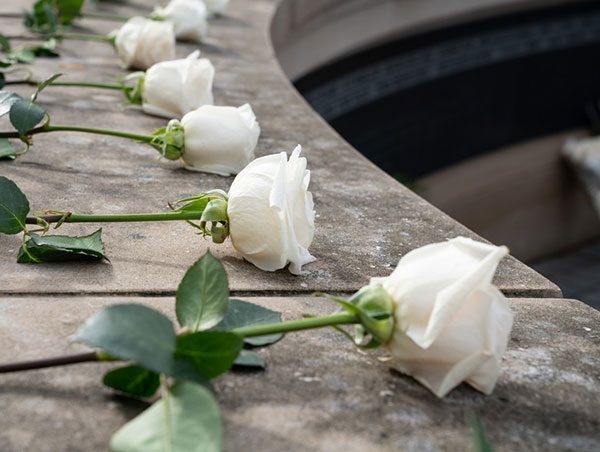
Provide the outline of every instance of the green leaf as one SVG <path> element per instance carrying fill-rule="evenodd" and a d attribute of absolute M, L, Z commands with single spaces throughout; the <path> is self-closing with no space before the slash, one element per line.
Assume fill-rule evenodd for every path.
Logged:
<path fill-rule="evenodd" d="M 20 47 L 8 55 L 9 57 L 19 63 L 29 64 L 34 62 L 36 56 L 34 52 L 31 47 Z"/>
<path fill-rule="evenodd" d="M 93 347 L 99 348 L 111 355 L 125 360 L 129 360 L 157 373 L 169 373 L 172 367 L 173 355 L 175 350 L 176 338 L 172 323 L 168 318 L 158 311 L 139 304 L 120 304 L 104 308 L 89 318 L 76 334 L 76 339 Z"/>
<path fill-rule="evenodd" d="M 17 263 L 33 263 L 50 262 L 73 261 L 83 261 L 107 259 L 101 239 L 101 228 L 90 235 L 84 236 L 40 235 L 33 233 L 30 234 L 30 239 L 26 241 L 21 249 L 17 259 Z"/>
<path fill-rule="evenodd" d="M 59 73 L 56 73 L 51 76 L 45 80 L 38 84 L 38 86 L 35 92 L 32 96 L 31 101 L 35 102 L 39 93 L 63 74 Z"/>
<path fill-rule="evenodd" d="M 18 101 L 23 99 L 22 97 L 15 93 L 8 91 L 0 91 L 0 116 L 4 115 L 10 111 L 13 104 Z"/>
<path fill-rule="evenodd" d="M 222 448 L 222 442 L 223 430 L 220 411 L 217 401 L 211 392 L 204 387 L 191 383 L 181 382 L 172 387 L 167 396 L 163 398 L 118 430 L 112 438 L 110 444 L 111 450 L 115 452 L 166 452 L 220 452 Z"/>
<path fill-rule="evenodd" d="M 38 45 L 34 46 L 26 47 L 33 52 L 36 57 L 60 57 L 59 53 L 56 51 L 57 43 L 56 39 L 52 38 Z"/>
<path fill-rule="evenodd" d="M 194 332 L 208 329 L 220 322 L 227 312 L 229 299 L 229 292 L 227 276 L 224 268 L 220 261 L 207 252 L 204 256 L 189 268 L 178 287 L 176 295 L 176 314 L 180 325 L 189 327 Z"/>
<path fill-rule="evenodd" d="M 184 380 L 196 383 L 202 385 L 207 388 L 212 389 L 212 385 L 209 379 L 199 372 L 193 364 L 185 359 L 181 358 L 174 358 L 173 360 L 172 367 L 169 372 L 168 375 L 178 380 Z"/>
<path fill-rule="evenodd" d="M 0 139 L 0 159 L 14 159 L 18 154 L 18 153 L 13 146 L 9 140 L 10 139 Z"/>
<path fill-rule="evenodd" d="M 9 116 L 12 124 L 18 132 L 20 136 L 25 136 L 27 132 L 37 125 L 42 120 L 46 114 L 46 111 L 41 107 L 30 101 L 22 100 L 18 100 L 11 106 Z"/>
<path fill-rule="evenodd" d="M 23 25 L 27 28 L 34 32 L 51 34 L 57 32 L 58 28 L 58 18 L 49 1 L 47 0 L 38 0 L 34 5 L 32 11 L 27 11 L 24 16 Z"/>
<path fill-rule="evenodd" d="M 245 349 L 242 349 L 240 353 L 234 362 L 234 366 L 246 367 L 261 368 L 265 368 L 266 364 L 264 359 L 257 353 L 253 351 Z"/>
<path fill-rule="evenodd" d="M 243 342 L 242 338 L 234 333 L 213 331 L 200 331 L 193 333 L 178 337 L 176 343 L 175 357 L 186 361 L 190 363 L 204 376 L 209 379 L 215 378 L 230 369 L 243 346 Z"/>
<path fill-rule="evenodd" d="M 0 233 L 9 234 L 16 234 L 25 229 L 26 221 L 27 216 L 30 210 L 30 206 L 26 197 L 16 184 L 12 181 L 4 176 L 0 176 Z"/>
<path fill-rule="evenodd" d="M 493 452 L 493 446 L 489 439 L 483 426 L 480 420 L 473 412 L 468 412 L 467 417 L 468 421 L 472 430 L 472 434 L 473 448 L 474 452 Z"/>
<path fill-rule="evenodd" d="M 136 365 L 130 365 L 107 372 L 103 379 L 103 383 L 107 386 L 119 391 L 123 392 L 136 397 L 152 397 L 156 392 L 160 385 L 160 378 L 158 374 Z"/>
<path fill-rule="evenodd" d="M 4 53 L 9 53 L 11 50 L 11 46 L 10 41 L 5 35 L 1 34 L 0 35 L 0 50 Z"/>
<path fill-rule="evenodd" d="M 57 5 L 58 9 L 58 18 L 60 23 L 64 25 L 70 25 L 74 19 L 81 15 L 81 10 L 84 4 L 84 0 L 54 0 Z"/>
<path fill-rule="evenodd" d="M 281 313 L 251 303 L 236 299 L 230 299 L 229 304 L 229 308 L 226 315 L 220 323 L 213 328 L 214 330 L 225 331 L 230 331 L 241 327 L 262 325 L 281 322 Z M 262 336 L 244 338 L 244 342 L 256 346 L 268 345 L 277 341 L 283 337 L 283 333 L 279 333 Z"/>

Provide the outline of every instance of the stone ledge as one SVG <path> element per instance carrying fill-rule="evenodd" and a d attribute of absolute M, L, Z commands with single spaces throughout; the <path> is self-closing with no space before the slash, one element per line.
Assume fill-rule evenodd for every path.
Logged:
<path fill-rule="evenodd" d="M 250 102 L 262 127 L 257 156 L 284 151 L 289 153 L 297 143 L 303 144 L 312 174 L 311 189 L 314 195 L 317 214 L 315 238 L 311 250 L 318 260 L 305 267 L 305 274 L 295 278 L 286 271 L 268 274 L 241 260 L 229 243 L 219 246 L 198 238 L 185 224 L 105 225 L 103 234 L 111 264 L 55 264 L 39 266 L 21 265 L 14 263 L 21 237 L 0 236 L 0 271 L 3 281 L 0 294 L 70 293 L 113 294 L 173 294 L 183 273 L 208 248 L 224 261 L 234 293 L 307 293 L 317 290 L 350 293 L 364 285 L 371 276 L 387 276 L 401 257 L 415 247 L 461 235 L 477 238 L 475 234 L 435 208 L 377 168 L 344 141 L 304 102 L 282 73 L 268 38 L 270 20 L 279 2 L 271 0 L 233 0 L 225 16 L 212 21 L 208 41 L 199 47 L 215 66 L 215 104 L 238 105 Z M 36 136 L 34 148 L 14 162 L 0 161 L 0 174 L 15 180 L 32 202 L 32 210 L 48 209 L 111 213 L 167 210 L 167 203 L 212 188 L 228 189 L 232 178 L 188 172 L 175 163 L 160 161 L 155 151 L 144 145 L 121 139 L 71 133 Z M 117 106 L 122 100 L 116 93 L 52 87 L 40 94 L 39 102 L 50 110 L 53 122 L 121 128 L 145 134 L 165 125 L 165 121 L 129 110 L 121 111 Z M 31 67 L 38 78 L 62 71 L 64 80 L 108 81 L 124 75 L 111 48 L 102 44 L 65 41 L 60 59 L 38 59 Z M 509 296 L 561 297 L 559 287 L 515 259 L 504 259 L 494 283 Z M 106 33 L 116 26 L 111 23 L 87 20 L 82 22 L 83 30 Z M 110 4 L 104 7 L 129 15 L 142 12 L 142 6 L 154 4 L 149 0 L 137 3 L 138 9 Z M 62 228 L 64 234 L 92 233 L 95 225 L 67 225 Z M 0 18 L 0 23 L 7 33 L 20 31 L 18 21 Z M 179 43 L 177 53 L 182 58 L 197 46 Z M 15 2 L 1 10 L 17 10 Z M 25 95 L 32 89 L 19 89 Z M 20 0 L 19 5 L 28 5 L 28 1 Z"/>
<path fill-rule="evenodd" d="M 565 299 L 510 299 L 516 322 L 497 387 L 491 396 L 482 395 L 463 384 L 441 401 L 412 379 L 390 370 L 379 358 L 384 352 L 361 353 L 337 332 L 327 329 L 290 334 L 278 343 L 259 351 L 269 364 L 265 372 L 231 372 L 215 382 L 223 412 L 226 431 L 225 450 L 304 451 L 470 450 L 470 433 L 464 418 L 468 411 L 474 411 L 483 422 L 498 451 L 597 450 L 600 446 L 598 417 L 600 385 L 598 352 L 600 348 L 600 312 L 577 301 Z M 115 395 L 101 385 L 101 375 L 115 364 L 88 364 L 0 376 L 0 450 L 7 452 L 26 450 L 47 451 L 65 450 L 76 451 L 105 450 L 111 434 L 146 405 Z M 64 297 L 0 297 L 0 362 L 49 356 L 83 349 L 67 341 L 82 322 L 100 307 L 117 302 L 145 303 L 170 315 L 173 310 L 174 298 Z M 255 298 L 247 300 L 283 312 L 285 319 L 299 318 L 303 313 L 324 314 L 336 308 L 315 302 L 315 297 L 295 298 Z"/>

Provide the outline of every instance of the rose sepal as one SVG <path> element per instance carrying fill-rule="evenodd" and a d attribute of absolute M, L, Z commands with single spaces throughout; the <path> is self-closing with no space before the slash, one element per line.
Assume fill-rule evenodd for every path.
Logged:
<path fill-rule="evenodd" d="M 184 152 L 184 146 L 185 142 L 184 133 L 184 128 L 180 121 L 173 118 L 165 127 L 157 129 L 152 135 L 153 139 L 148 143 L 157 150 L 158 150 L 163 157 L 169 160 L 177 160 L 181 158 Z"/>
<path fill-rule="evenodd" d="M 354 294 L 350 300 L 351 303 L 358 308 L 358 313 L 361 324 L 365 331 L 369 334 L 381 344 L 386 343 L 391 337 L 393 333 L 394 321 L 393 313 L 394 311 L 394 302 L 391 296 L 379 285 L 370 285 L 364 287 Z"/>
<path fill-rule="evenodd" d="M 349 313 L 355 316 L 357 323 L 354 329 L 354 335 L 349 334 L 346 330 L 335 328 L 351 339 L 359 348 L 366 349 L 376 348 L 385 343 L 390 339 L 393 332 L 394 322 L 394 315 L 393 317 L 394 306 L 393 301 L 387 292 L 379 285 L 370 285 L 363 288 L 348 300 L 326 294 L 318 293 L 317 295 L 324 296 L 339 304 Z"/>
<path fill-rule="evenodd" d="M 201 228 L 205 235 L 210 235 L 214 243 L 223 243 L 225 239 L 229 236 L 229 223 L 227 213 L 227 200 L 220 198 L 210 200 L 201 216 L 200 223 Z"/>

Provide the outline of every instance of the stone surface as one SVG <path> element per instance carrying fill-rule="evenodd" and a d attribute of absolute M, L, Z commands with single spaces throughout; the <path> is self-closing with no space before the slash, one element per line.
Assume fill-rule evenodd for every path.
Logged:
<path fill-rule="evenodd" d="M 387 276 L 403 254 L 419 246 L 460 235 L 477 236 L 379 170 L 345 142 L 306 105 L 281 72 L 268 39 L 269 21 L 278 2 L 267 0 L 232 2 L 225 16 L 212 20 L 207 42 L 199 47 L 216 67 L 214 90 L 216 104 L 236 106 L 250 101 L 263 130 L 257 147 L 257 156 L 284 151 L 289 152 L 301 142 L 312 176 L 311 186 L 317 213 L 315 238 L 310 250 L 318 261 L 306 266 L 302 275 L 296 278 L 284 270 L 270 275 L 241 260 L 229 242 L 218 246 L 200 238 L 186 223 L 104 224 L 103 237 L 111 263 L 79 264 L 19 265 L 14 262 L 21 242 L 20 236 L 0 236 L 0 294 L 64 293 L 126 294 L 173 293 L 184 271 L 208 248 L 226 264 L 233 291 L 240 293 L 309 293 L 315 290 L 350 293 L 363 286 L 371 276 Z M 0 174 L 14 180 L 28 196 L 33 210 L 63 210 L 81 213 L 117 213 L 165 211 L 168 203 L 208 189 L 227 189 L 233 179 L 186 171 L 178 163 L 161 161 L 152 147 L 118 138 L 72 133 L 37 135 L 32 150 L 15 161 L 0 161 Z M 112 91 L 49 87 L 40 96 L 38 101 L 50 111 L 52 123 L 85 125 L 148 133 L 166 124 L 164 120 L 117 108 L 122 96 Z M 114 51 L 103 43 L 64 41 L 61 59 L 38 59 L 31 68 L 38 79 L 60 71 L 65 80 L 89 80 L 109 82 L 122 75 Z M 507 294 L 521 296 L 562 296 L 557 286 L 513 258 L 504 261 L 494 282 Z M 82 30 L 108 33 L 116 24 L 84 19 Z M 63 234 L 90 234 L 98 226 L 89 225 L 65 225 L 58 231 Z M 150 0 L 135 8 L 111 5 L 109 10 L 129 14 L 150 10 Z M 3 31 L 19 32 L 18 21 L 1 18 Z M 190 44 L 178 44 L 177 54 L 182 58 L 198 46 Z M 16 4 L 2 5 L 2 11 L 15 11 Z M 19 93 L 31 93 L 31 88 L 18 88 Z"/>
<path fill-rule="evenodd" d="M 172 314 L 174 292 L 186 269 L 209 247 L 225 264 L 234 294 L 258 296 L 250 300 L 284 312 L 284 319 L 331 312 L 336 308 L 323 299 L 304 296 L 314 290 L 351 293 L 375 275 L 388 275 L 402 255 L 418 246 L 459 235 L 475 235 L 383 173 L 343 141 L 301 99 L 281 72 L 268 39 L 269 21 L 278 2 L 271 0 L 233 0 L 225 16 L 214 20 L 202 51 L 216 66 L 215 103 L 228 106 L 251 102 L 263 129 L 257 155 L 290 150 L 302 142 L 312 173 L 312 189 L 318 214 L 316 235 L 311 251 L 319 259 L 296 278 L 285 271 L 267 274 L 242 261 L 229 244 L 211 246 L 184 224 L 104 225 L 104 237 L 111 263 L 70 263 L 35 266 L 15 264 L 20 236 L 0 236 L 0 362 L 46 357 L 83 349 L 69 340 L 78 327 L 101 306 L 121 302 L 139 302 Z M 577 301 L 560 299 L 558 287 L 515 259 L 504 260 L 494 281 L 507 294 L 548 298 L 510 300 L 517 319 L 498 385 L 492 396 L 484 396 L 463 385 L 441 401 L 416 382 L 389 369 L 382 351 L 365 354 L 355 349 L 344 337 L 330 329 L 292 334 L 271 347 L 259 351 L 269 364 L 264 372 L 231 372 L 215 382 L 225 421 L 225 450 L 296 451 L 469 450 L 470 432 L 464 417 L 469 410 L 478 414 L 499 451 L 599 450 L 599 313 Z M 14 162 L 0 161 L 0 174 L 16 181 L 29 197 L 33 209 L 53 209 L 108 213 L 165 210 L 168 202 L 211 188 L 227 189 L 232 179 L 187 172 L 176 163 L 160 161 L 152 148 L 115 138 L 66 133 L 36 137 L 32 151 Z M 112 433 L 147 406 L 112 393 L 101 385 L 102 374 L 115 365 L 106 362 L 0 376 L 0 451 L 76 451 L 106 450 Z M 83 124 L 145 133 L 163 125 L 165 121 L 118 108 L 119 93 L 50 87 L 39 96 L 55 123 Z M 61 59 L 40 59 L 32 66 L 37 79 L 62 71 L 66 80 L 86 79 L 107 82 L 123 74 L 110 47 L 96 43 L 64 42 Z M 107 33 L 114 25 L 88 20 L 81 23 L 84 29 Z M 111 5 L 102 7 L 126 14 L 142 11 L 149 0 L 132 7 Z M 94 226 L 64 225 L 64 233 L 89 233 Z M 19 32 L 16 20 L 0 19 L 4 32 Z M 0 11 L 14 11 L 27 0 L 0 3 Z M 178 45 L 178 57 L 187 55 L 195 45 Z"/>
<path fill-rule="evenodd" d="M 248 372 L 234 371 L 216 380 L 217 394 L 225 417 L 225 450 L 296 451 L 445 451 L 470 450 L 470 431 L 464 417 L 471 411 L 477 414 L 498 451 L 592 451 L 600 449 L 600 426 L 597 414 L 600 409 L 600 312 L 572 299 L 511 299 L 516 321 L 496 390 L 488 397 L 463 384 L 441 400 L 413 380 L 387 368 L 384 351 L 362 353 L 332 328 L 289 334 L 281 341 L 258 351 L 269 363 L 265 371 Z M 81 451 L 104 450 L 113 432 L 147 405 L 115 395 L 101 384 L 102 374 L 116 364 L 91 364 L 0 375 L 0 451 L 9 452 L 26 450 L 47 451 Z M 0 298 L 0 362 L 46 357 L 84 349 L 68 340 L 86 318 L 103 306 L 124 301 L 147 304 L 172 316 L 174 299 L 170 297 L 14 297 Z M 335 306 L 316 297 L 264 298 L 246 299 L 272 309 L 282 311 L 285 320 L 298 319 L 303 314 L 325 314 L 335 311 Z"/>

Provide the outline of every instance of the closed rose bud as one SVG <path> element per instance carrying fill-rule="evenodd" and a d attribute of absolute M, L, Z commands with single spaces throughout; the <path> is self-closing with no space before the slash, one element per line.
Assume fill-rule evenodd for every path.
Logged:
<path fill-rule="evenodd" d="M 208 28 L 207 17 L 208 12 L 203 1 L 199 0 L 172 0 L 164 7 L 156 7 L 151 15 L 152 18 L 167 21 L 173 24 L 175 36 L 178 40 L 201 42 L 205 36 Z"/>
<path fill-rule="evenodd" d="M 223 12 L 227 6 L 229 2 L 229 0 L 203 0 L 206 6 L 209 15 L 215 15 L 219 14 Z"/>
<path fill-rule="evenodd" d="M 491 282 L 498 263 L 509 251 L 504 247 L 498 247 L 478 242 L 461 236 L 446 242 L 428 245 L 410 252 L 400 260 L 399 265 L 389 277 L 372 279 L 372 283 L 381 284 L 396 302 L 394 331 L 387 345 L 391 353 L 394 367 L 401 372 L 411 375 L 441 398 L 463 381 L 485 393 L 491 393 L 499 375 L 501 357 L 507 346 L 512 325 L 513 318 L 506 299 Z"/>
<path fill-rule="evenodd" d="M 122 26 L 115 32 L 114 44 L 118 55 L 124 67 L 129 68 L 146 69 L 156 63 L 175 58 L 175 38 L 172 24 L 165 22 L 161 22 L 142 17 L 132 17 Z"/>
<path fill-rule="evenodd" d="M 169 118 L 180 118 L 187 113 L 204 105 L 213 103 L 212 85 L 215 71 L 213 66 L 209 60 L 204 58 L 199 58 L 200 52 L 196 50 L 186 58 L 161 62 L 154 65 L 147 70 L 144 79 L 142 94 L 144 112 L 154 115 Z"/>
<path fill-rule="evenodd" d="M 185 144 L 182 159 L 187 169 L 226 175 L 237 174 L 249 163 L 254 159 L 254 151 L 261 131 L 249 103 L 239 107 L 205 105 L 186 114 L 181 120 L 184 130 Z"/>
<path fill-rule="evenodd" d="M 289 271 L 294 274 L 299 274 L 303 265 L 316 260 L 308 251 L 314 235 L 314 221 L 315 215 L 312 195 L 308 190 L 310 173 L 306 168 L 306 159 L 299 157 L 302 148 L 298 145 L 288 160 L 285 152 L 259 158 L 250 163 L 235 179 L 230 187 L 227 212 L 228 216 L 230 237 L 235 248 L 242 254 L 244 258 L 262 270 L 273 271 L 283 268 L 289 263 Z"/>

